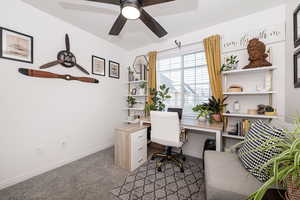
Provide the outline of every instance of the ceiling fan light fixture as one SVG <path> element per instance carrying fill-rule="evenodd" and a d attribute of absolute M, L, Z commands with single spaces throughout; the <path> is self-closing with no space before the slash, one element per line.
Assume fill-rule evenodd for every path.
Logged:
<path fill-rule="evenodd" d="M 121 12 L 124 17 L 130 20 L 135 20 L 139 18 L 141 14 L 140 9 L 140 5 L 139 7 L 138 3 L 125 3 L 122 7 L 122 8 Z"/>

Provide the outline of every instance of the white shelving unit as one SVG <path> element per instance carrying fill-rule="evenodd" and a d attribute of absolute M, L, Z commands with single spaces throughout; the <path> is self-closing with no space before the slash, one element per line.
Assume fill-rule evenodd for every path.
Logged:
<path fill-rule="evenodd" d="M 135 98 L 137 105 L 132 108 L 127 107 L 123 109 L 126 110 L 128 114 L 128 119 L 124 119 L 124 123 L 133 123 L 136 121 L 132 120 L 131 120 L 129 116 L 134 116 L 134 118 L 137 118 L 137 116 L 143 117 L 145 113 L 144 109 L 146 104 L 149 93 L 148 88 L 148 86 L 146 87 L 144 92 L 139 92 L 140 88 L 139 85 L 145 83 L 146 83 L 147 86 L 148 80 L 147 82 L 148 76 L 148 71 L 147 73 L 148 67 L 148 62 L 146 56 L 142 55 L 143 56 L 136 56 L 135 60 L 131 69 L 133 69 L 128 72 L 129 73 L 128 80 L 133 80 L 131 81 L 127 81 L 126 84 L 128 88 L 128 92 L 125 98 L 131 97 Z M 136 95 L 132 95 L 132 89 L 134 89 L 134 87 L 137 91 Z M 130 71 L 133 73 L 131 78 L 130 74 Z M 139 79 L 146 79 L 144 80 L 137 80 Z"/>
<path fill-rule="evenodd" d="M 270 73 L 271 77 L 273 76 L 273 71 L 277 69 L 277 66 L 272 66 L 268 67 L 262 67 L 250 69 L 243 69 L 228 71 L 222 72 L 222 74 L 224 82 L 225 87 L 223 88 L 227 89 L 227 84 L 229 76 L 233 75 L 235 76 L 239 76 L 237 75 L 242 74 L 249 73 L 249 76 L 255 72 L 256 73 Z M 265 96 L 269 98 L 269 105 L 273 106 L 272 105 L 272 101 L 273 97 L 272 95 L 277 93 L 277 91 L 253 91 L 233 92 L 228 92 L 224 91 L 223 94 L 229 96 L 241 96 L 253 95 L 254 96 Z M 257 115 L 253 115 L 245 113 L 223 113 L 223 115 L 228 123 L 229 118 L 253 119 L 269 119 L 269 120 L 278 118 L 278 116 Z M 229 135 L 226 131 L 223 133 L 223 137 L 228 138 L 242 140 L 246 137 L 235 135 Z M 227 128 L 226 126 L 225 129 Z"/>

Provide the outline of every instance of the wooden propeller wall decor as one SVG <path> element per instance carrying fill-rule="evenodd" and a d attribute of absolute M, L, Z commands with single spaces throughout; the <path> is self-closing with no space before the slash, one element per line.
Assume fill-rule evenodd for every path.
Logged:
<path fill-rule="evenodd" d="M 119 35 L 119 34 L 123 28 L 128 19 L 140 19 L 154 34 L 160 38 L 163 37 L 169 33 L 149 14 L 143 9 L 143 7 L 150 6 L 163 3 L 175 1 L 176 0 L 86 0 L 88 1 L 111 4 L 115 5 L 120 6 L 121 10 L 121 12 L 118 17 L 111 29 L 109 33 L 111 35 Z"/>
<path fill-rule="evenodd" d="M 66 34 L 65 37 L 66 50 L 63 50 L 59 52 L 57 56 L 57 60 L 50 62 L 44 65 L 40 66 L 40 69 L 44 69 L 52 67 L 59 64 L 67 68 L 71 68 L 75 66 L 76 67 L 81 71 L 86 74 L 89 75 L 89 74 L 90 73 L 77 63 L 75 55 L 70 51 L 70 42 L 68 34 Z"/>
<path fill-rule="evenodd" d="M 22 74 L 28 76 L 42 78 L 47 78 L 62 79 L 70 81 L 73 80 L 89 83 L 98 83 L 100 82 L 96 79 L 87 77 L 77 77 L 69 75 L 64 75 L 47 72 L 39 70 L 28 69 L 26 68 L 19 68 L 18 71 Z"/>

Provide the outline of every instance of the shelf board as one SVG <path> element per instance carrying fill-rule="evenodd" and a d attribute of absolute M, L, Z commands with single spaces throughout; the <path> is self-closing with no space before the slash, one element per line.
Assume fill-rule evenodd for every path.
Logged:
<path fill-rule="evenodd" d="M 279 117 L 277 116 L 258 115 L 244 114 L 236 113 L 223 113 L 223 116 L 229 117 L 244 118 L 250 118 L 265 119 L 276 119 Z"/>
<path fill-rule="evenodd" d="M 225 132 L 225 133 L 222 134 L 223 137 L 235 139 L 243 140 L 246 138 L 244 136 L 232 135 L 229 134 Z"/>
<path fill-rule="evenodd" d="M 147 83 L 147 81 L 145 80 L 141 80 L 137 81 L 130 81 L 125 83 L 128 84 L 134 84 L 145 83 L 143 82 Z"/>
<path fill-rule="evenodd" d="M 222 94 L 227 95 L 261 95 L 274 94 L 278 92 L 274 91 L 268 91 L 260 92 L 257 91 L 253 92 L 225 92 Z"/>
<path fill-rule="evenodd" d="M 147 97 L 147 95 L 128 95 L 125 97 Z"/>
<path fill-rule="evenodd" d="M 143 108 L 123 108 L 126 110 L 132 110 L 143 111 L 145 109 Z"/>
<path fill-rule="evenodd" d="M 230 74 L 242 73 L 253 72 L 268 71 L 276 70 L 278 68 L 275 66 L 271 66 L 269 67 L 262 67 L 247 69 L 242 69 L 236 70 L 226 71 L 222 72 L 223 75 Z"/>

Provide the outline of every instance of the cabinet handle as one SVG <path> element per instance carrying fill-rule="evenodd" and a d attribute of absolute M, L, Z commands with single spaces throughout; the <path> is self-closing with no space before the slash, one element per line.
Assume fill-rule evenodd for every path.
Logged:
<path fill-rule="evenodd" d="M 141 135 L 137 138 L 143 138 L 143 135 Z"/>
<path fill-rule="evenodd" d="M 144 160 L 142 159 L 141 159 L 137 162 L 140 163 Z"/>
<path fill-rule="evenodd" d="M 140 151 L 144 148 L 142 147 L 141 147 L 137 150 Z"/>

